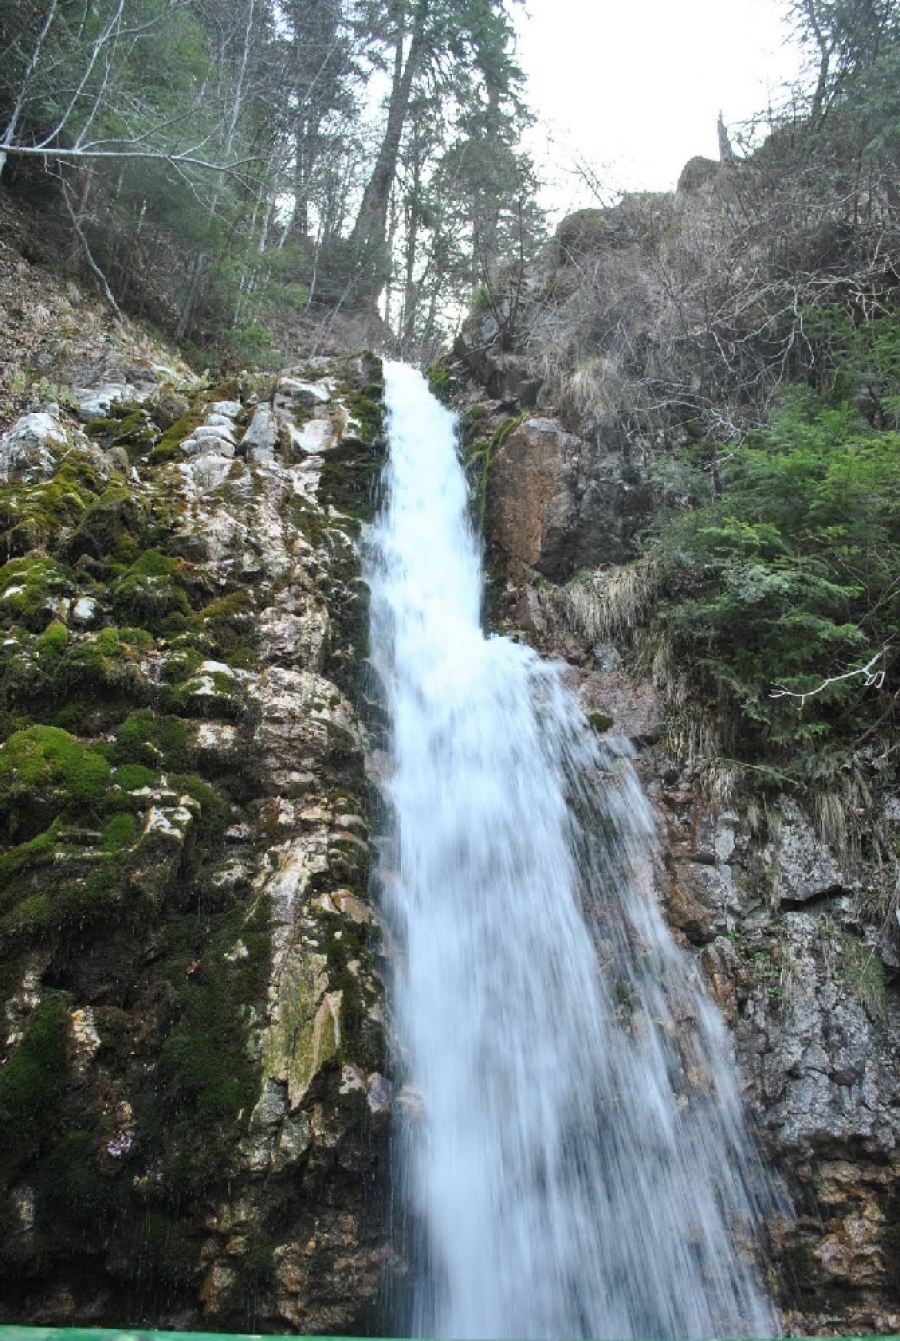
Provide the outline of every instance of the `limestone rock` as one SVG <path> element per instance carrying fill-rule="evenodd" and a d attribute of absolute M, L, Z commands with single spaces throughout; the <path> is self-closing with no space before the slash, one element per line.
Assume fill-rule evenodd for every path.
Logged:
<path fill-rule="evenodd" d="M 0 437 L 0 482 L 34 483 L 53 474 L 59 457 L 69 446 L 68 436 L 57 415 L 45 410 L 21 416 L 9 431 Z"/>
<path fill-rule="evenodd" d="M 5 908 L 19 918 L 0 1009 L 0 1066 L 23 1044 L 35 1019 L 60 1019 L 64 1096 L 49 1116 L 39 1155 L 57 1149 L 93 1179 L 91 1195 L 104 1208 L 90 1225 L 72 1198 L 49 1215 L 30 1182 L 38 1163 L 27 1146 L 2 1210 L 33 1290 L 28 1319 L 87 1323 L 112 1314 L 103 1274 L 116 1283 L 119 1319 L 146 1317 L 131 1282 L 146 1279 L 145 1239 L 130 1230 L 166 1204 L 161 1233 L 177 1259 L 179 1308 L 154 1314 L 159 1325 L 241 1331 L 250 1289 L 262 1330 L 359 1334 L 378 1294 L 386 1235 L 370 1195 L 382 1174 L 391 1106 L 383 1059 L 381 989 L 368 953 L 382 931 L 365 898 L 368 838 L 362 732 L 349 701 L 363 646 L 352 647 L 361 607 L 354 523 L 321 495 L 322 456 L 288 463 L 288 424 L 316 423 L 319 447 L 340 438 L 340 468 L 364 483 L 378 467 L 378 449 L 335 394 L 339 384 L 370 396 L 378 365 L 368 359 L 312 362 L 271 401 L 239 403 L 232 388 L 196 399 L 204 419 L 175 451 L 150 455 L 133 474 L 124 453 L 89 445 L 53 409 L 3 438 L 5 478 L 24 490 L 50 476 L 73 447 L 89 458 L 85 495 L 117 473 L 102 509 L 90 502 L 91 528 L 44 535 L 47 555 L 16 568 L 4 589 L 6 614 L 30 621 L 5 647 L 5 687 L 26 685 L 64 658 L 71 701 L 47 694 L 49 721 L 65 710 L 67 727 L 34 727 L 85 772 L 72 824 L 40 814 L 33 857 L 29 829 L 6 837 L 22 847 Z M 156 425 L 186 413 L 188 375 L 129 364 L 111 343 L 70 369 L 84 416 L 104 411 L 116 397 L 151 397 Z M 122 1234 L 103 1236 L 111 1198 L 122 1212 Z M 112 588 L 114 578 L 141 559 L 134 582 Z M 55 907 L 52 930 L 40 931 L 49 898 Z M 184 1177 L 204 1189 L 182 1198 Z M 236 442 L 254 404 L 251 429 Z M 49 984 L 65 983 L 65 1003 Z"/>
<path fill-rule="evenodd" d="M 241 443 L 243 453 L 256 461 L 266 461 L 272 459 L 278 439 L 278 421 L 272 408 L 262 403 L 257 408 Z"/>
<path fill-rule="evenodd" d="M 780 875 L 782 898 L 793 902 L 802 903 L 821 895 L 841 889 L 846 883 L 846 879 L 829 849 L 816 835 L 810 822 L 791 798 L 781 797 L 779 803 L 782 813 L 782 825 L 776 852 Z"/>

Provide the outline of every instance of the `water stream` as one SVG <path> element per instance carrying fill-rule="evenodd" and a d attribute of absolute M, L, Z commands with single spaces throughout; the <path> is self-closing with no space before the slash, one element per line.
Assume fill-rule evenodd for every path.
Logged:
<path fill-rule="evenodd" d="M 382 867 L 385 908 L 397 942 L 391 991 L 399 1077 L 407 1083 L 400 1193 L 416 1257 L 408 1328 L 415 1335 L 467 1338 L 646 1338 L 774 1335 L 776 1320 L 759 1282 L 754 1250 L 760 1206 L 769 1193 L 746 1136 L 727 1036 L 687 957 L 670 938 L 654 903 L 651 871 L 656 841 L 652 815 L 637 783 L 626 742 L 600 739 L 590 729 L 558 671 L 526 647 L 481 633 L 479 547 L 468 520 L 465 481 L 457 459 L 453 417 L 430 396 L 421 375 L 402 365 L 386 366 L 390 445 L 383 509 L 371 543 L 372 659 L 383 683 L 391 726 L 391 764 L 385 790 L 394 825 Z"/>

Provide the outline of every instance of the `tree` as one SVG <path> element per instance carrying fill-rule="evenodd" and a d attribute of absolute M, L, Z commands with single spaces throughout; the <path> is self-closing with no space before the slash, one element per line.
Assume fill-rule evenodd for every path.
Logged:
<path fill-rule="evenodd" d="M 66 4 L 59 0 L 48 0 L 43 9 L 15 0 L 3 30 L 4 46 L 0 60 L 0 114 L 4 119 L 0 142 L 0 174 L 11 155 L 51 157 L 56 161 L 144 160 L 165 159 L 185 170 L 229 166 L 214 153 L 220 147 L 222 124 L 212 123 L 203 100 L 206 55 L 203 30 L 186 0 L 99 0 L 92 4 Z M 178 62 L 178 79 L 153 81 L 162 52 Z"/>
<path fill-rule="evenodd" d="M 383 131 L 371 173 L 368 177 L 350 239 L 366 283 L 375 294 L 383 287 L 390 266 L 386 250 L 388 213 L 404 134 L 415 98 L 446 101 L 451 111 L 463 112 L 458 93 L 460 76 L 466 76 L 475 91 L 491 85 L 499 102 L 512 98 L 522 77 L 512 58 L 512 27 L 505 0 L 362 0 L 362 22 L 385 54 L 391 73 Z"/>

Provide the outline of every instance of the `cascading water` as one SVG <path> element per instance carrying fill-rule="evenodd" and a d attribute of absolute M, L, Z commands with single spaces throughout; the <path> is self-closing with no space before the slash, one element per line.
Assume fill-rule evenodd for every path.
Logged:
<path fill-rule="evenodd" d="M 399 1069 L 413 1096 L 401 1158 L 402 1194 L 418 1235 L 410 1328 L 414 1334 L 466 1338 L 645 1338 L 773 1335 L 776 1320 L 759 1284 L 752 1247 L 764 1184 L 744 1131 L 725 1030 L 660 919 L 650 885 L 655 830 L 623 743 L 599 742 L 554 668 L 525 647 L 482 635 L 479 620 L 481 572 L 450 415 L 430 396 L 420 375 L 403 365 L 386 366 L 390 446 L 385 505 L 373 535 L 370 558 L 373 662 L 383 681 L 391 724 L 391 769 L 385 787 L 396 825 L 383 879 L 386 909 L 398 942 L 392 992 Z"/>

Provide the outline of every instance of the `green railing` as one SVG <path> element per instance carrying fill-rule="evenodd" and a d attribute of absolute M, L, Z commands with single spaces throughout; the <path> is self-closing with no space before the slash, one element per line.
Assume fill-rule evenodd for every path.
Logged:
<path fill-rule="evenodd" d="M 253 1333 L 237 1334 L 173 1331 L 169 1332 L 140 1328 L 81 1328 L 4 1326 L 0 1325 L 0 1341 L 263 1341 L 263 1334 Z M 829 1337 L 828 1341 L 900 1341 L 900 1337 Z M 354 1341 L 348 1338 L 305 1338 L 295 1337 L 291 1341 Z M 396 1341 L 396 1339 L 382 1338 L 378 1341 Z M 276 1341 L 273 1336 L 266 1341 Z"/>
<path fill-rule="evenodd" d="M 255 1333 L 237 1334 L 173 1331 L 168 1332 L 142 1328 L 79 1328 L 0 1325 L 0 1341 L 262 1341 L 262 1335 Z M 316 1338 L 316 1341 L 347 1341 L 347 1338 Z M 273 1336 L 269 1341 L 277 1341 Z"/>

